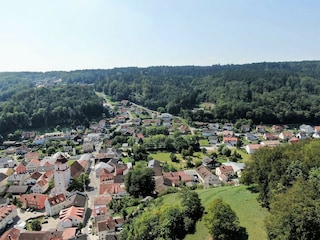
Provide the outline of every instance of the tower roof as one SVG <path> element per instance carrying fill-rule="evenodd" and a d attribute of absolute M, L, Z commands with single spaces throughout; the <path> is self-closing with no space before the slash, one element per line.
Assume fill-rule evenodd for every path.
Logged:
<path fill-rule="evenodd" d="M 67 162 L 68 161 L 62 153 L 61 153 L 56 157 L 56 161 L 55 164 L 63 164 Z"/>

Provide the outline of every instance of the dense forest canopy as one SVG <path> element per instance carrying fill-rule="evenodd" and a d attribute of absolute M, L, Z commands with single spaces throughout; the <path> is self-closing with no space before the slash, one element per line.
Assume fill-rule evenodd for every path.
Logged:
<path fill-rule="evenodd" d="M 121 100 L 126 99 L 155 110 L 161 108 L 170 113 L 179 114 L 188 120 L 213 121 L 235 121 L 239 119 L 252 119 L 253 123 L 320 123 L 320 61 L 304 61 L 302 62 L 259 63 L 240 65 L 216 65 L 204 67 L 194 66 L 169 67 L 165 66 L 142 68 L 131 67 L 106 70 L 82 70 L 66 72 L 58 71 L 41 73 L 34 72 L 0 73 L 0 101 L 6 101 L 19 91 L 37 86 L 52 86 L 62 84 L 94 85 L 95 90 L 106 93 L 114 100 Z M 191 108 L 200 106 L 203 102 L 212 102 L 211 107 L 203 111 L 191 112 Z"/>
<path fill-rule="evenodd" d="M 90 120 L 101 116 L 103 111 L 102 106 L 102 99 L 99 99 L 90 86 L 74 85 L 59 85 L 61 86 L 56 86 L 33 88 L 28 88 L 25 90 L 19 90 L 8 99 L 6 101 L 0 102 L 0 131 L 2 134 L 18 129 L 22 129 L 48 127 L 67 124 L 71 125 L 84 124 L 88 123 Z"/>

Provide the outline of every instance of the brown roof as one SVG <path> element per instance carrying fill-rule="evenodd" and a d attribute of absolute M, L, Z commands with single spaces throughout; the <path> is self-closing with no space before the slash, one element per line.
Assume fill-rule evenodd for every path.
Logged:
<path fill-rule="evenodd" d="M 15 210 L 16 209 L 18 208 L 14 205 L 7 205 L 0 208 L 0 219 L 4 218 L 8 215 L 7 214 Z"/>
<path fill-rule="evenodd" d="M 29 206 L 29 202 L 34 202 L 36 200 L 39 207 L 39 209 L 43 209 L 45 206 L 45 200 L 49 198 L 49 195 L 40 194 L 34 193 L 30 193 L 32 194 L 24 194 L 20 196 L 21 202 L 26 201 L 28 206 Z"/>
<path fill-rule="evenodd" d="M 66 199 L 64 194 L 60 194 L 58 195 L 48 199 L 50 205 L 53 206 L 60 203 L 65 201 Z"/>
<path fill-rule="evenodd" d="M 40 232 L 35 231 L 31 231 L 21 232 L 20 235 L 19 239 L 24 240 L 63 240 L 62 236 L 63 232 L 64 231 L 59 231 L 53 230 L 55 231 L 38 231 Z"/>
<path fill-rule="evenodd" d="M 99 196 L 95 198 L 94 201 L 94 206 L 105 205 L 107 205 L 110 201 L 111 203 L 112 197 L 113 196 Z"/>
<path fill-rule="evenodd" d="M 24 156 L 26 160 L 37 159 L 39 159 L 40 154 L 37 152 L 29 152 L 24 155 Z"/>
<path fill-rule="evenodd" d="M 107 194 L 117 194 L 123 192 L 125 192 L 125 189 L 118 183 L 111 183 L 113 184 L 103 183 L 105 184 L 100 184 L 99 193 L 100 195 Z"/>
<path fill-rule="evenodd" d="M 60 153 L 57 158 L 55 163 L 58 164 L 62 164 L 67 162 L 68 160 L 63 156 L 64 155 Z"/>
<path fill-rule="evenodd" d="M 223 166 L 225 165 L 222 166 L 219 168 L 221 173 L 223 174 L 231 172 L 233 172 L 233 170 L 232 166 Z"/>
<path fill-rule="evenodd" d="M 109 219 L 104 221 L 98 222 L 98 232 L 104 231 L 111 230 L 115 229 L 115 223 L 114 219 Z"/>
<path fill-rule="evenodd" d="M 207 177 L 208 176 L 212 175 L 211 171 L 207 168 L 204 166 L 203 165 L 199 166 L 197 169 L 196 167 L 196 171 L 203 179 Z"/>
<path fill-rule="evenodd" d="M 23 163 L 20 163 L 17 167 L 15 171 L 17 171 L 15 172 L 19 174 L 22 173 L 26 173 L 27 172 L 26 167 Z"/>
<path fill-rule="evenodd" d="M 178 172 L 167 172 L 163 173 L 164 178 L 169 180 L 176 185 L 178 185 L 180 181 L 189 182 L 191 181 L 191 177 L 184 172 L 185 171 L 182 171 Z"/>
<path fill-rule="evenodd" d="M 17 240 L 19 239 L 20 231 L 20 230 L 16 228 L 12 228 L 8 230 L 1 235 L 0 240 Z M 10 235 L 10 239 L 9 237 Z"/>
<path fill-rule="evenodd" d="M 39 172 L 35 172 L 31 174 L 30 177 L 31 178 L 37 180 L 43 175 Z"/>
<path fill-rule="evenodd" d="M 75 179 L 79 176 L 84 172 L 84 169 L 81 164 L 77 161 L 76 161 L 70 166 L 71 178 Z"/>

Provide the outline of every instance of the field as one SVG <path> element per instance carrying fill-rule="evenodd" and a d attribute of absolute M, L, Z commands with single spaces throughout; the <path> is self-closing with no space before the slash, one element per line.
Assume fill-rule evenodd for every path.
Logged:
<path fill-rule="evenodd" d="M 206 207 L 212 200 L 216 198 L 220 198 L 224 201 L 229 204 L 236 213 L 240 221 L 240 226 L 245 227 L 249 236 L 249 240 L 262 240 L 267 239 L 266 233 L 264 227 L 264 220 L 268 213 L 266 209 L 261 208 L 259 204 L 256 199 L 257 195 L 250 192 L 244 185 L 241 185 L 236 187 L 230 186 L 223 187 L 198 190 L 199 195 L 202 201 L 202 204 Z M 191 240 L 195 239 L 200 240 L 205 240 L 210 239 L 208 232 L 202 221 L 199 221 L 196 226 L 196 232 L 193 234 L 188 234 L 185 238 L 185 240 Z M 172 203 L 176 203 L 178 200 L 177 194 L 172 194 L 164 196 L 164 202 Z"/>

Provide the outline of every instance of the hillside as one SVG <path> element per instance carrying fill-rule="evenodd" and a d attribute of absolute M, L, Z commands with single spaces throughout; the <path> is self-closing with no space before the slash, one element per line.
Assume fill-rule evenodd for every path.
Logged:
<path fill-rule="evenodd" d="M 197 191 L 202 202 L 205 207 L 215 198 L 222 198 L 225 202 L 229 204 L 236 213 L 239 218 L 241 226 L 245 227 L 249 236 L 249 240 L 260 240 L 267 239 L 266 233 L 264 225 L 264 219 L 268 214 L 267 210 L 262 208 L 257 201 L 257 194 L 252 193 L 248 190 L 246 186 L 243 185 L 235 187 L 227 187 L 213 188 L 205 189 Z M 204 240 L 208 239 L 208 231 L 201 221 L 196 224 L 196 231 L 194 234 L 190 234 L 185 237 L 185 240 L 189 240 L 194 239 Z M 179 200 L 177 194 L 164 195 L 164 203 L 173 204 L 177 203 Z"/>
<path fill-rule="evenodd" d="M 142 68 L 129 67 L 106 70 L 82 70 L 67 72 L 26 73 L 0 73 L 0 82 L 1 88 L 0 101 L 7 101 L 18 91 L 36 86 L 46 86 L 59 84 L 87 84 L 94 85 L 95 90 L 103 92 L 114 100 L 121 100 L 126 99 L 152 109 L 175 114 L 179 114 L 187 120 L 199 121 L 222 122 L 234 122 L 239 119 L 252 119 L 253 123 L 320 123 L 320 112 L 318 107 L 320 103 L 320 61 L 305 61 L 303 62 L 259 63 L 240 65 L 217 65 L 204 67 L 194 66 L 169 67 L 165 66 Z M 210 106 L 205 109 L 195 112 L 190 111 L 195 107 Z"/>

